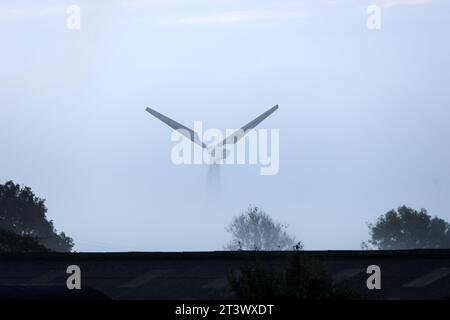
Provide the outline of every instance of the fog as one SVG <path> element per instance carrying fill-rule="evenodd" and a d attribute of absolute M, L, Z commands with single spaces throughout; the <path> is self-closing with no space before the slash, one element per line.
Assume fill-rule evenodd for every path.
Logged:
<path fill-rule="evenodd" d="M 81 30 L 69 30 L 66 26 L 66 6 L 73 2 L 55 1 L 7 1 L 0 3 L 0 34 L 3 49 L 0 54 L 0 183 L 11 180 L 31 187 L 37 195 L 47 200 L 48 214 L 58 228 L 74 238 L 76 251 L 141 251 L 221 250 L 229 240 L 225 227 L 251 204 L 261 207 L 276 220 L 288 225 L 288 231 L 304 243 L 306 249 L 356 249 L 369 237 L 367 224 L 389 210 L 404 204 L 450 220 L 450 147 L 450 90 L 449 4 L 445 1 L 383 1 L 381 30 L 369 30 L 366 25 L 368 1 L 345 0 L 333 2 L 301 1 L 216 1 L 212 3 L 197 0 L 188 5 L 180 1 L 77 1 L 81 9 Z M 171 159 L 171 129 L 144 111 L 151 107 L 189 127 L 201 119 L 205 128 L 238 128 L 276 104 L 281 107 L 257 127 L 279 130 L 280 149 L 278 174 L 261 176 L 260 165 L 174 165 Z"/>

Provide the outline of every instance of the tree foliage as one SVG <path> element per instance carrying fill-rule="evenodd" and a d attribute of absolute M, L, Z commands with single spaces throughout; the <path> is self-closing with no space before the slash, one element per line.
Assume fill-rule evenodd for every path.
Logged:
<path fill-rule="evenodd" d="M 450 248 L 450 225 L 444 220 L 437 217 L 431 217 L 424 208 L 418 211 L 403 205 L 396 210 L 392 210 L 379 217 L 375 224 L 369 224 L 370 234 L 371 238 L 368 243 L 381 250 L 409 249 L 424 248 Z M 368 246 L 363 243 L 363 246 Z"/>
<path fill-rule="evenodd" d="M 259 208 L 250 206 L 246 212 L 234 218 L 230 225 L 226 230 L 232 235 L 232 239 L 227 248 L 231 250 L 285 250 L 302 249 L 302 245 L 301 242 L 296 242 L 295 237 L 287 234 L 286 230 L 287 226 L 274 222 L 269 215 Z"/>
<path fill-rule="evenodd" d="M 23 253 L 32 252 L 48 252 L 49 250 L 42 245 L 38 243 L 36 239 L 30 236 L 24 235 L 19 235 L 15 233 L 5 230 L 0 230 L 0 253 L 11 252 L 19 252 Z"/>
<path fill-rule="evenodd" d="M 48 220 L 46 216 L 47 210 L 45 204 L 45 200 L 37 197 L 35 195 L 29 187 L 23 187 L 10 181 L 0 185 L 0 229 L 12 232 L 22 236 L 28 236 L 34 239 L 47 248 L 53 251 L 71 251 L 74 244 L 72 239 L 64 234 L 64 232 L 58 233 L 55 228 L 52 220 Z"/>

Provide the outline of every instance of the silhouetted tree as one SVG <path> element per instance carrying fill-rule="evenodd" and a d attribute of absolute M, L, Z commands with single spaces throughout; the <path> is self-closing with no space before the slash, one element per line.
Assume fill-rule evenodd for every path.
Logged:
<path fill-rule="evenodd" d="M 427 248 L 450 248 L 450 225 L 445 221 L 437 217 L 431 217 L 424 208 L 418 211 L 403 205 L 396 210 L 392 210 L 381 216 L 377 220 L 375 224 L 369 224 L 371 239 L 367 242 L 371 245 L 381 250 L 404 249 Z M 368 244 L 363 243 L 362 248 L 369 248 Z"/>
<path fill-rule="evenodd" d="M 227 245 L 227 249 L 232 250 L 298 250 L 303 248 L 302 242 L 296 242 L 295 237 L 292 236 L 286 233 L 287 226 L 274 222 L 271 217 L 259 208 L 250 206 L 246 212 L 234 218 L 230 225 L 226 230 L 232 235 L 232 241 Z"/>
<path fill-rule="evenodd" d="M 47 248 L 53 251 L 71 251 L 74 244 L 72 239 L 64 234 L 64 232 L 58 233 L 53 224 L 53 220 L 48 220 L 46 216 L 47 210 L 44 199 L 36 197 L 29 187 L 21 187 L 10 180 L 4 184 L 0 184 L 0 229 L 12 232 L 19 235 L 31 237 Z"/>
<path fill-rule="evenodd" d="M 287 262 L 283 267 L 276 267 L 260 260 L 248 262 L 239 269 L 238 276 L 232 272 L 229 276 L 228 281 L 231 290 L 237 299 L 254 300 L 276 299 L 283 300 L 305 300 L 358 299 L 360 297 L 342 284 L 335 284 L 324 267 L 320 264 L 307 259 L 296 252 Z"/>
<path fill-rule="evenodd" d="M 42 245 L 38 243 L 36 239 L 30 236 L 24 235 L 19 235 L 10 231 L 4 230 L 0 230 L 0 253 L 11 252 L 19 252 L 23 253 L 30 252 L 48 252 L 49 250 Z"/>

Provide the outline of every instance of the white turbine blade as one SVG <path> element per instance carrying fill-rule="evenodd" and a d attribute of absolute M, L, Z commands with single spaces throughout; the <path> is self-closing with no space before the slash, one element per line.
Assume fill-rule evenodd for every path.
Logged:
<path fill-rule="evenodd" d="M 226 144 L 234 144 L 238 142 L 247 132 L 254 128 L 265 119 L 279 108 L 277 104 L 275 106 L 271 108 L 250 122 L 245 125 L 240 129 L 236 131 L 232 134 L 225 138 L 222 142 L 217 145 L 217 147 L 220 147 Z"/>
<path fill-rule="evenodd" d="M 179 131 L 182 134 L 189 139 L 203 148 L 206 148 L 206 145 L 200 141 L 199 137 L 197 133 L 191 129 L 177 122 L 158 112 L 148 107 L 145 110 L 175 130 Z"/>

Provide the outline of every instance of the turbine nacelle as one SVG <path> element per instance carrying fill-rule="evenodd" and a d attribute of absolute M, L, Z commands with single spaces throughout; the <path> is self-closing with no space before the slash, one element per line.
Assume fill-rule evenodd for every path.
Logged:
<path fill-rule="evenodd" d="M 211 158 L 211 162 L 215 164 L 222 160 L 224 160 L 228 157 L 230 153 L 225 147 L 221 145 L 222 146 L 209 146 L 207 147 L 207 151 Z"/>

